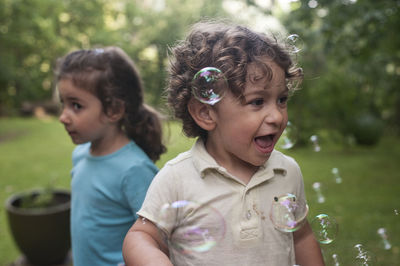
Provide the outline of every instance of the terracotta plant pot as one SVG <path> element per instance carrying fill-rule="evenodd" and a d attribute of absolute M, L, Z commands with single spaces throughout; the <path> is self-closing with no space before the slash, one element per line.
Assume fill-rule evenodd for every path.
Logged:
<path fill-rule="evenodd" d="M 51 206 L 36 208 L 21 208 L 22 199 L 27 197 L 34 198 L 44 191 L 38 190 L 34 190 L 24 193 L 16 194 L 9 197 L 6 202 L 6 208 L 10 229 L 13 237 L 17 245 L 30 264 L 35 265 L 49 265 L 62 264 L 66 260 L 70 247 L 70 192 L 66 190 L 52 189 L 53 198 Z"/>

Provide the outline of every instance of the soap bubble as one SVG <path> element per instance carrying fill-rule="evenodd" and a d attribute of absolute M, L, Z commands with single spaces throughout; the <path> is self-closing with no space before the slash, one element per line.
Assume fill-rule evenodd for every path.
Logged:
<path fill-rule="evenodd" d="M 386 233 L 386 229 L 384 228 L 379 228 L 377 231 L 377 232 L 380 236 L 382 239 L 383 245 L 385 250 L 387 250 L 391 249 L 392 246 L 391 245 L 389 241 L 388 242 L 388 237 Z"/>
<path fill-rule="evenodd" d="M 283 150 L 291 149 L 295 144 L 297 140 L 297 129 L 289 120 L 286 127 L 278 141 L 276 145 L 278 149 L 285 149 Z"/>
<path fill-rule="evenodd" d="M 217 210 L 210 206 L 206 205 L 202 205 L 191 201 L 181 200 L 169 204 L 168 202 L 161 207 L 158 226 L 160 231 L 168 245 L 176 250 L 185 254 L 195 252 L 207 252 L 220 242 L 223 238 L 225 234 L 225 221 L 221 214 Z M 171 232 L 168 237 L 165 230 Z"/>
<path fill-rule="evenodd" d="M 339 184 L 342 183 L 342 179 L 339 174 L 339 169 L 335 167 L 331 169 L 331 171 L 335 178 L 335 182 Z"/>
<path fill-rule="evenodd" d="M 336 237 L 338 230 L 338 226 L 335 219 L 331 217 L 326 214 L 319 214 L 312 220 L 310 224 L 316 238 L 319 243 L 324 244 L 328 244 L 334 241 Z"/>
<path fill-rule="evenodd" d="M 313 144 L 313 148 L 315 152 L 319 152 L 321 149 L 320 145 L 318 143 L 318 136 L 316 135 L 312 135 L 310 138 L 310 140 Z"/>
<path fill-rule="evenodd" d="M 228 88 L 228 84 L 226 79 L 223 74 L 222 71 L 217 68 L 211 67 L 205 67 L 196 73 L 193 79 L 192 88 L 192 93 L 200 102 L 208 104 L 213 105 L 220 101 L 223 97 L 225 93 Z"/>
<path fill-rule="evenodd" d="M 290 34 L 286 39 L 286 46 L 289 53 L 295 54 L 299 52 L 303 49 L 303 41 L 298 34 Z"/>
<path fill-rule="evenodd" d="M 356 244 L 354 247 L 356 250 L 355 265 L 360 266 L 371 266 L 375 265 L 376 260 L 375 255 L 371 252 L 365 249 L 362 244 Z"/>
<path fill-rule="evenodd" d="M 322 193 L 321 189 L 321 185 L 322 186 L 320 182 L 314 182 L 312 186 L 314 190 L 317 194 L 318 200 L 317 198 L 318 203 L 323 203 L 325 202 L 325 198 Z"/>
<path fill-rule="evenodd" d="M 332 257 L 334 264 L 334 266 L 340 266 L 338 258 L 338 255 L 337 254 L 333 254 Z"/>
<path fill-rule="evenodd" d="M 303 225 L 306 220 L 306 217 L 308 213 L 308 206 L 304 200 L 296 198 L 296 196 L 289 193 L 279 197 L 275 197 L 271 207 L 270 214 L 270 218 L 273 224 L 277 230 L 284 232 L 293 232 L 299 229 Z"/>

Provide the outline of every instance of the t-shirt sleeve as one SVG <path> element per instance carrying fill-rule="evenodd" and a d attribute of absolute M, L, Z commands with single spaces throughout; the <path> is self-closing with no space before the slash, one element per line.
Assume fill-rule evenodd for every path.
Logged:
<path fill-rule="evenodd" d="M 123 195 L 128 205 L 136 219 L 138 218 L 138 215 L 136 214 L 141 207 L 144 199 L 146 195 L 148 189 L 152 181 L 158 170 L 152 163 L 142 163 L 144 164 L 132 166 L 124 175 L 122 185 L 122 189 Z"/>

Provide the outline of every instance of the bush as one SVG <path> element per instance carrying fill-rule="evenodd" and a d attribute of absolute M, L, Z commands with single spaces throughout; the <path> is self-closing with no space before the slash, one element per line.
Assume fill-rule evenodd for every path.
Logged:
<path fill-rule="evenodd" d="M 383 133 L 384 128 L 384 124 L 382 120 L 375 115 L 370 113 L 362 113 L 354 118 L 354 122 L 350 128 L 351 132 L 354 137 L 357 144 L 362 145 L 366 145 L 370 146 L 374 145 L 378 143 Z"/>

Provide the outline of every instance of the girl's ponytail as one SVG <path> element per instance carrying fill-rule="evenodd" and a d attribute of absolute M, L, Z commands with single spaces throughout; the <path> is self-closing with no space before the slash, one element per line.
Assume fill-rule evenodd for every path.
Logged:
<path fill-rule="evenodd" d="M 161 117 L 159 113 L 148 105 L 143 104 L 137 111 L 133 113 L 127 112 L 124 120 L 122 124 L 126 133 L 128 137 L 134 140 L 137 145 L 143 149 L 143 150 L 153 161 L 157 161 L 160 157 L 160 155 L 166 151 L 166 147 L 162 144 L 162 130 Z"/>

